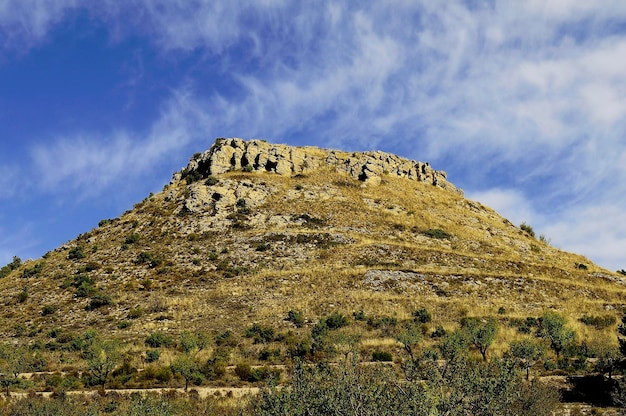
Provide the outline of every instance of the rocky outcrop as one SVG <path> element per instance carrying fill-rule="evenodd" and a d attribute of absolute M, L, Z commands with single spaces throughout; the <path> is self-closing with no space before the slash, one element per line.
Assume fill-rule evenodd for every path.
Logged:
<path fill-rule="evenodd" d="M 272 172 L 281 175 L 292 175 L 309 173 L 323 166 L 331 166 L 350 175 L 354 179 L 369 184 L 378 185 L 385 174 L 428 183 L 446 189 L 459 193 L 463 193 L 447 181 L 445 172 L 432 169 L 428 163 L 405 159 L 393 154 L 378 151 L 358 152 L 350 153 L 313 147 L 297 147 L 279 144 L 271 144 L 261 140 L 246 141 L 238 138 L 219 138 L 207 152 L 195 154 L 186 168 L 174 175 L 173 183 L 189 177 L 200 178 L 221 174 L 231 171 Z"/>

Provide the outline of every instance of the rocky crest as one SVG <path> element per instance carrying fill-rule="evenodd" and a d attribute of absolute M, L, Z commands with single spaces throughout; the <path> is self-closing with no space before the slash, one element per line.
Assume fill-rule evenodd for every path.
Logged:
<path fill-rule="evenodd" d="M 429 164 L 399 157 L 393 154 L 378 151 L 358 152 L 350 153 L 313 147 L 300 147 L 278 144 L 271 144 L 261 140 L 246 141 L 238 138 L 219 138 L 207 152 L 195 154 L 186 168 L 174 175 L 172 183 L 177 182 L 191 174 L 206 177 L 232 171 L 245 170 L 253 172 L 271 172 L 281 175 L 290 175 L 305 174 L 324 166 L 331 166 L 350 175 L 353 179 L 374 185 L 380 184 L 382 175 L 391 175 L 428 183 L 463 195 L 462 191 L 447 181 L 445 171 L 434 170 Z"/>

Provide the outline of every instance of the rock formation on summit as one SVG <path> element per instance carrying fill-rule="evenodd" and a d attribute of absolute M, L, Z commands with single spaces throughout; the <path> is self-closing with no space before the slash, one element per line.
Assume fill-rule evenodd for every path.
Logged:
<path fill-rule="evenodd" d="M 307 174 L 325 165 L 334 167 L 339 171 L 344 171 L 354 179 L 375 185 L 380 184 L 382 175 L 393 175 L 427 183 L 462 194 L 462 191 L 447 181 L 445 171 L 434 170 L 429 164 L 407 159 L 388 153 L 379 151 L 357 152 L 350 153 L 313 147 L 300 147 L 278 144 L 271 144 L 261 140 L 246 141 L 238 138 L 219 138 L 210 149 L 203 153 L 196 154 L 190 161 L 187 167 L 174 175 L 172 182 L 176 182 L 194 172 L 204 177 L 240 170 L 271 172 L 281 175 Z"/>

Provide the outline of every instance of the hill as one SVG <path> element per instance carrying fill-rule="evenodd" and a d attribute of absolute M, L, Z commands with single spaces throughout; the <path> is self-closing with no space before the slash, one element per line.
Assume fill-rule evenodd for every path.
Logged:
<path fill-rule="evenodd" d="M 500 354 L 509 349 L 509 343 L 530 332 L 541 315 L 551 310 L 563 315 L 581 340 L 607 339 L 616 346 L 616 323 L 623 310 L 626 291 L 624 276 L 602 269 L 580 255 L 564 252 L 535 237 L 531 226 L 518 227 L 482 203 L 465 199 L 462 192 L 449 182 L 445 173 L 424 163 L 381 152 L 345 152 L 309 147 L 300 148 L 254 140 L 218 139 L 209 151 L 196 154 L 159 194 L 151 195 L 118 218 L 101 220 L 98 227 L 37 259 L 5 265 L 0 285 L 5 307 L 1 315 L 0 338 L 14 345 L 27 345 L 47 357 L 37 369 L 72 371 L 86 369 L 84 347 L 95 331 L 101 338 L 116 340 L 125 353 L 128 368 L 143 368 L 148 362 L 167 367 L 185 346 L 184 333 L 209 334 L 211 342 L 199 355 L 213 364 L 220 346 L 229 345 L 224 364 L 251 363 L 286 363 L 299 347 L 314 360 L 316 352 L 306 342 L 321 320 L 337 319 L 345 331 L 328 343 L 356 347 L 364 356 L 383 349 L 398 358 L 403 349 L 393 331 L 401 322 L 420 319 L 425 346 L 436 344 L 438 335 L 456 330 L 463 318 L 497 319 L 499 329 L 489 354 Z M 170 378 L 116 382 L 120 386 L 170 385 Z M 164 346 L 160 355 L 149 351 Z"/>
<path fill-rule="evenodd" d="M 6 306 L 1 336 L 9 337 L 56 325 L 79 332 L 92 325 L 107 333 L 140 336 L 155 328 L 174 331 L 197 327 L 238 329 L 254 321 L 266 321 L 282 327 L 288 310 L 298 308 L 311 321 L 336 309 L 349 314 L 361 309 L 370 314 L 394 314 L 401 319 L 417 307 L 428 306 L 442 322 L 452 321 L 465 314 L 493 314 L 502 306 L 511 316 L 526 316 L 554 308 L 574 315 L 622 308 L 625 290 L 621 276 L 602 269 L 579 255 L 564 252 L 538 240 L 479 202 L 467 200 L 446 179 L 445 173 L 433 170 L 428 164 L 410 161 L 383 152 L 345 153 L 314 148 L 300 148 L 232 139 L 220 140 L 204 154 L 197 154 L 161 193 L 149 196 L 119 218 L 101 221 L 99 226 L 37 260 L 25 263 L 0 282 Z M 119 330 L 116 325 L 136 309 L 144 310 L 130 329 Z M 92 297 L 97 293 L 110 296 L 110 304 L 89 309 Z M 91 293 L 81 293 L 77 275 L 92 283 Z M 57 311 L 41 316 L 44 304 Z M 18 301 L 21 292 L 28 292 L 28 300 Z"/>

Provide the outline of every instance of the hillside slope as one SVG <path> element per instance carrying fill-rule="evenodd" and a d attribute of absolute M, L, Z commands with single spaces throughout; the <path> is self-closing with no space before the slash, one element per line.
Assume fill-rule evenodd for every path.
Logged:
<path fill-rule="evenodd" d="M 446 178 L 445 173 L 433 170 L 430 165 L 379 152 L 346 153 L 314 148 L 300 148 L 236 139 L 221 139 L 205 154 L 196 154 L 187 167 L 176 174 L 162 192 L 148 197 L 118 218 L 101 221 L 99 226 L 40 258 L 23 264 L 0 282 L 5 307 L 1 316 L 0 337 L 35 337 L 53 328 L 79 332 L 95 327 L 102 334 L 129 339 L 142 339 L 153 330 L 177 333 L 184 329 L 225 330 L 240 331 L 255 321 L 286 329 L 293 325 L 284 319 L 290 309 L 302 311 L 309 324 L 336 310 L 348 315 L 361 310 L 368 315 L 393 315 L 402 320 L 418 307 L 427 306 L 439 324 L 446 326 L 468 314 L 482 316 L 500 313 L 512 318 L 539 315 L 543 310 L 556 309 L 575 319 L 584 314 L 596 314 L 623 308 L 626 288 L 620 275 L 604 270 L 579 255 L 564 252 L 534 238 L 479 202 L 467 200 Z M 119 325 L 124 320 L 132 320 L 132 325 Z"/>

